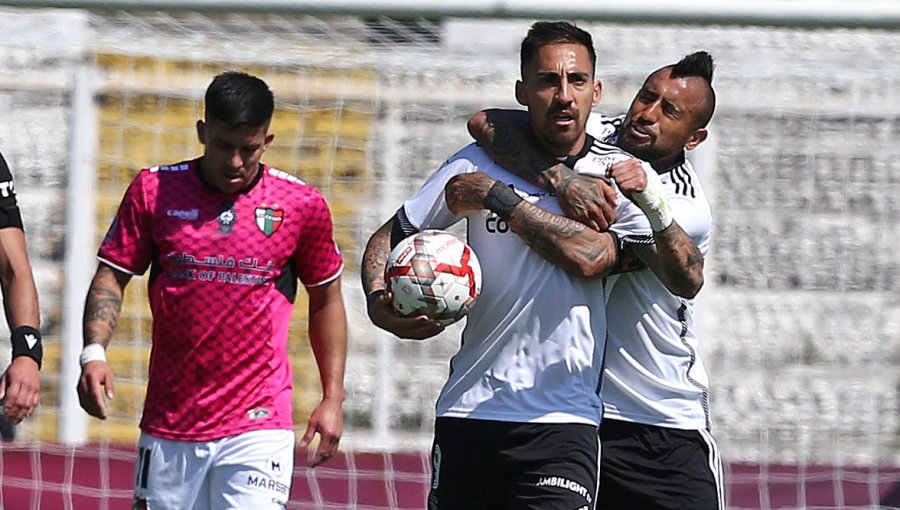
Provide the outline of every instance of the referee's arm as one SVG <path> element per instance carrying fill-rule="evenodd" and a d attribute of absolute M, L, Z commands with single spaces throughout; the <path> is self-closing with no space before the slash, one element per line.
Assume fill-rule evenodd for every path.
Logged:
<path fill-rule="evenodd" d="M 38 297 L 31 266 L 28 257 L 22 219 L 18 206 L 12 174 L 5 159 L 0 154 L 0 287 L 2 291 L 5 316 L 11 332 L 12 362 L 0 378 L 0 399 L 4 400 L 4 413 L 12 423 L 17 423 L 33 413 L 39 402 L 40 394 L 40 369 L 43 351 L 41 341 Z"/>

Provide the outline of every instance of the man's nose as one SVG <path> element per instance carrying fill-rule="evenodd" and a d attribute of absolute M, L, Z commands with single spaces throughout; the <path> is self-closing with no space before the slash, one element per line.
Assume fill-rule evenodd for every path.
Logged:
<path fill-rule="evenodd" d="M 231 155 L 229 159 L 229 163 L 231 167 L 237 169 L 243 167 L 243 159 L 239 151 L 234 151 Z"/>
<path fill-rule="evenodd" d="M 557 90 L 557 100 L 564 103 L 571 103 L 573 100 L 573 93 L 571 87 L 567 81 L 563 80 L 558 89 Z"/>
<path fill-rule="evenodd" d="M 640 112 L 639 119 L 644 122 L 650 124 L 654 123 L 658 120 L 661 108 L 661 104 L 657 101 L 648 105 Z"/>

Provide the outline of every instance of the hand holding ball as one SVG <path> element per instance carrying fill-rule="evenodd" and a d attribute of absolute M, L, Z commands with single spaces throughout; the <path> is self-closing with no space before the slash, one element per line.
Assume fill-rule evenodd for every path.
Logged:
<path fill-rule="evenodd" d="M 475 253 L 467 243 L 451 233 L 440 230 L 425 230 L 403 240 L 392 251 L 387 260 L 385 279 L 391 294 L 393 305 L 398 314 L 406 316 L 424 315 L 448 325 L 465 316 L 474 304 L 481 290 L 481 268 Z"/>

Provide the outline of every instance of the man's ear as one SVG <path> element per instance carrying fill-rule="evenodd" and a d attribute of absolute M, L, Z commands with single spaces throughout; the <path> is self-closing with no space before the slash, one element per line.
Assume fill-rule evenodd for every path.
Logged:
<path fill-rule="evenodd" d="M 525 85 L 523 81 L 517 79 L 515 86 L 515 96 L 518 103 L 523 106 L 528 106 L 527 103 L 525 91 Z"/>
<path fill-rule="evenodd" d="M 205 129 L 206 125 L 203 120 L 198 120 L 196 124 L 197 136 L 199 141 L 202 145 L 206 145 L 206 140 Z"/>
<path fill-rule="evenodd" d="M 691 133 L 687 142 L 685 145 L 685 149 L 692 150 L 700 144 L 707 139 L 708 135 L 708 130 L 705 128 L 699 128 Z"/>
<path fill-rule="evenodd" d="M 602 91 L 602 82 L 599 80 L 595 80 L 593 100 L 592 103 L 592 107 L 596 107 L 601 101 Z"/>

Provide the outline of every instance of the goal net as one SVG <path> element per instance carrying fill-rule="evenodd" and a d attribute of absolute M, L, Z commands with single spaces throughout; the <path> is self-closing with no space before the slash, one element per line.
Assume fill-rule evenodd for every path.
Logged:
<path fill-rule="evenodd" d="M 299 450 L 291 508 L 423 509 L 430 477 L 428 460 L 435 401 L 459 341 L 459 326 L 426 342 L 402 341 L 370 325 L 357 275 L 366 240 L 445 158 L 469 142 L 464 121 L 484 107 L 516 107 L 512 87 L 518 76 L 518 46 L 532 19 L 453 19 L 440 20 L 253 14 L 145 13 L 1 9 L 0 76 L 0 147 L 15 175 L 40 295 L 46 348 L 41 409 L 17 429 L 17 440 L 0 448 L 0 508 L 120 508 L 130 503 L 131 469 L 146 380 L 150 330 L 145 278 L 130 283 L 118 329 L 108 354 L 118 382 L 109 421 L 86 420 L 71 404 L 73 385 L 65 368 L 81 341 L 64 336 L 80 315 L 86 289 L 77 286 L 93 273 L 96 261 L 76 262 L 77 253 L 95 252 L 128 182 L 142 166 L 176 162 L 200 154 L 194 124 L 202 112 L 201 96 L 214 74 L 227 69 L 246 70 L 267 80 L 276 95 L 275 140 L 264 160 L 317 186 L 329 200 L 346 266 L 344 284 L 350 331 L 342 455 L 314 470 L 307 469 L 306 452 Z M 594 36 L 604 97 L 598 111 L 621 114 L 648 73 L 702 48 L 717 60 L 715 84 L 719 100 L 710 140 L 692 154 L 713 203 L 714 241 L 697 307 L 702 349 L 710 374 L 713 429 L 727 465 L 728 508 L 834 508 L 900 506 L 900 120 L 900 40 L 896 32 L 864 29 L 616 24 L 587 21 L 578 23 Z M 317 370 L 305 336 L 305 296 L 300 291 L 290 335 L 296 420 L 300 432 L 320 395 Z M 70 190 L 89 181 L 84 196 Z"/>

